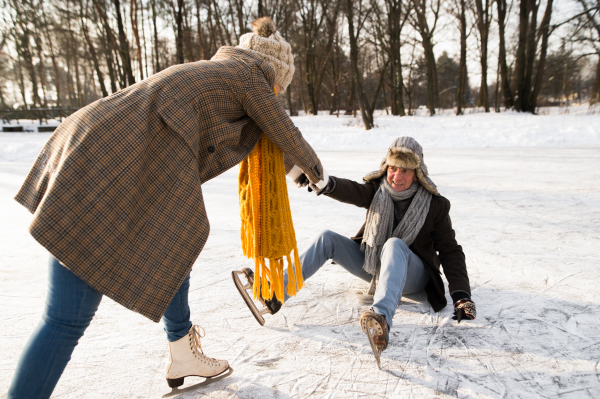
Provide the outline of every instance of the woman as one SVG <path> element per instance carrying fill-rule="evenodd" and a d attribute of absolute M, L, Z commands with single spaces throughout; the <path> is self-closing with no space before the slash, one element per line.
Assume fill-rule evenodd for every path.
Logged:
<path fill-rule="evenodd" d="M 361 315 L 360 324 L 363 331 L 374 329 L 374 342 L 379 351 L 387 349 L 389 332 L 398 303 L 402 295 L 416 292 L 425 289 L 428 300 L 435 311 L 439 311 L 446 306 L 445 289 L 440 274 L 440 262 L 448 281 L 450 293 L 454 302 L 455 318 L 473 320 L 476 315 L 475 305 L 470 296 L 470 289 L 464 254 L 461 247 L 457 244 L 449 215 L 450 202 L 440 195 L 435 185 L 428 176 L 427 168 L 424 162 L 422 148 L 417 141 L 410 137 L 400 137 L 393 142 L 378 170 L 365 176 L 362 184 L 346 179 L 330 176 L 328 184 L 323 190 L 313 187 L 318 194 L 324 194 L 339 201 L 368 209 L 366 221 L 356 236 L 351 239 L 328 230 L 322 232 L 300 257 L 304 279 L 308 279 L 326 262 L 331 259 L 354 275 L 366 281 L 376 282 L 373 307 Z M 264 301 L 272 314 L 278 311 L 282 304 L 276 300 Z"/>
<path fill-rule="evenodd" d="M 294 163 L 315 183 L 326 186 L 325 174 L 318 157 L 289 118 L 273 91 L 284 90 L 292 79 L 294 68 L 290 45 L 277 33 L 270 18 L 261 18 L 253 23 L 254 32 L 242 36 L 239 47 L 222 47 L 211 60 L 174 66 L 82 109 L 64 121 L 45 146 L 15 199 L 35 215 L 29 231 L 51 254 L 47 305 L 41 321 L 22 353 L 8 394 L 9 398 L 42 398 L 50 396 L 74 349 L 93 317 L 103 295 L 157 322 L 162 318 L 169 343 L 169 355 L 165 374 L 170 386 L 180 386 L 186 376 L 214 377 L 228 369 L 228 361 L 209 358 L 201 352 L 199 326 L 192 326 L 188 303 L 189 273 L 209 235 L 209 224 L 203 201 L 201 185 L 241 162 L 251 151 L 263 133 L 287 155 L 289 170 Z"/>

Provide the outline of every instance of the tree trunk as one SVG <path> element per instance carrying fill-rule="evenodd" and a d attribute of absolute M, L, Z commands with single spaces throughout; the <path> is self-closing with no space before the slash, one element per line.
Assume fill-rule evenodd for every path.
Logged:
<path fill-rule="evenodd" d="M 152 13 L 153 29 L 154 45 L 155 67 L 154 73 L 161 71 L 159 55 L 159 49 L 158 51 L 159 46 L 158 42 L 157 25 L 156 1 L 157 0 L 151 0 Z"/>
<path fill-rule="evenodd" d="M 33 58 L 31 52 L 29 41 L 29 34 L 25 28 L 19 37 L 17 47 L 17 51 L 22 59 L 29 76 L 32 87 L 32 98 L 34 107 L 41 106 L 41 100 L 39 96 L 38 90 L 38 86 L 37 77 L 33 63 Z"/>
<path fill-rule="evenodd" d="M 117 77 L 116 72 L 114 68 L 114 63 L 112 51 L 111 52 L 109 41 L 108 34 L 105 29 L 104 34 L 99 35 L 100 40 L 103 47 L 104 54 L 109 76 L 111 87 L 111 93 L 114 93 L 118 91 L 117 86 Z"/>
<path fill-rule="evenodd" d="M 117 23 L 118 32 L 119 40 L 119 50 L 121 58 L 122 64 L 123 69 L 127 79 L 128 85 L 131 85 L 135 83 L 135 79 L 133 75 L 129 51 L 129 44 L 125 32 L 121 14 L 120 5 L 120 0 L 112 0 L 115 7 L 115 12 Z"/>
<path fill-rule="evenodd" d="M 366 130 L 370 130 L 373 126 L 373 116 L 372 116 L 363 86 L 362 77 L 358 68 L 358 55 L 359 51 L 358 44 L 358 37 L 359 31 L 355 30 L 354 25 L 354 5 L 352 0 L 346 0 L 346 13 L 348 22 L 348 26 L 350 49 L 351 71 L 358 93 L 359 106 L 364 126 Z"/>
<path fill-rule="evenodd" d="M 464 111 L 463 111 L 467 78 L 466 70 L 467 38 L 466 29 L 467 31 L 466 22 L 466 5 L 465 0 L 460 0 L 460 14 L 459 18 L 460 32 L 460 52 L 459 71 L 456 96 L 456 115 L 463 115 Z"/>
<path fill-rule="evenodd" d="M 388 59 L 382 68 L 380 72 L 380 78 L 372 101 L 370 106 L 369 113 L 371 115 L 373 115 L 376 107 L 377 99 L 382 88 L 384 83 L 385 71 L 386 70 L 389 63 L 389 59 Z"/>
<path fill-rule="evenodd" d="M 596 68 L 596 74 L 593 86 L 592 85 L 590 100 L 590 105 L 592 105 L 600 103 L 600 54 L 598 54 L 599 59 L 598 60 Z"/>
<path fill-rule="evenodd" d="M 530 107 L 530 102 L 533 78 L 534 64 L 536 55 L 537 45 L 536 35 L 537 31 L 537 13 L 539 5 L 536 2 L 536 0 L 530 0 L 529 8 L 531 15 L 529 25 L 529 31 L 527 39 L 527 50 L 526 61 L 525 76 L 523 82 L 523 86 L 521 90 L 520 102 L 519 106 L 520 111 L 527 112 Z"/>
<path fill-rule="evenodd" d="M 435 19 L 432 28 L 429 27 L 427 16 L 427 0 L 412 0 L 413 8 L 416 15 L 416 20 L 413 24 L 414 28 L 418 31 L 422 39 L 427 71 L 427 104 L 431 117 L 436 113 L 435 109 L 439 103 L 439 91 L 437 73 L 437 69 L 435 57 L 433 50 L 433 35 L 439 14 L 440 0 L 437 4 L 437 10 L 433 10 Z"/>
<path fill-rule="evenodd" d="M 43 47 L 42 40 L 40 34 L 40 19 L 36 18 L 32 21 L 34 26 L 33 37 L 36 51 L 39 62 L 38 65 L 38 71 L 40 79 L 40 87 L 42 91 L 41 105 L 44 107 L 47 107 L 47 97 L 46 88 L 47 84 L 45 76 L 45 68 L 43 52 Z"/>
<path fill-rule="evenodd" d="M 84 104 L 84 100 L 83 89 L 81 84 L 80 71 L 79 55 L 78 51 L 79 47 L 79 44 L 76 37 L 71 25 L 71 15 L 69 11 L 68 16 L 68 31 L 70 38 L 69 43 L 69 47 L 71 51 L 73 63 L 72 63 L 75 73 L 75 79 L 76 95 L 77 107 L 82 107 Z"/>
<path fill-rule="evenodd" d="M 401 24 L 402 16 L 402 3 L 398 0 L 387 0 L 388 10 L 388 24 L 390 52 L 389 57 L 391 66 L 390 70 L 391 82 L 391 110 L 393 115 L 406 116 L 403 97 L 403 82 L 401 58 L 401 34 L 403 22 Z"/>
<path fill-rule="evenodd" d="M 501 78 L 501 82 L 502 96 L 503 94 L 505 108 L 512 108 L 514 105 L 513 97 L 508 76 L 508 68 L 506 58 L 505 33 L 506 15 L 507 7 L 506 0 L 496 0 L 498 8 L 499 30 L 499 61 Z"/>
<path fill-rule="evenodd" d="M 516 103 L 520 103 L 522 94 L 521 91 L 522 90 L 525 73 L 526 59 L 527 37 L 529 19 L 528 18 L 528 3 L 532 0 L 520 0 L 519 27 L 519 32 L 517 50 L 514 69 L 511 84 L 511 92 L 514 93 L 515 108 L 519 108 Z"/>
<path fill-rule="evenodd" d="M 200 13 L 201 3 L 200 5 L 200 0 L 196 0 L 196 7 L 197 29 L 198 39 L 201 51 L 201 59 L 204 60 L 208 59 L 207 56 L 207 50 L 205 44 L 204 36 L 202 31 L 202 27 Z"/>
<path fill-rule="evenodd" d="M 83 9 L 83 4 L 82 0 L 79 0 L 80 9 L 80 13 L 81 27 L 83 34 L 85 40 L 88 46 L 90 56 L 92 59 L 93 64 L 100 86 L 103 98 L 109 96 L 104 83 L 104 78 L 100 68 L 97 56 L 94 45 L 90 38 L 87 26 L 84 20 Z"/>
<path fill-rule="evenodd" d="M 129 47 L 123 28 L 120 10 L 120 4 L 119 0 L 112 0 L 115 5 L 117 16 L 117 20 L 119 31 L 119 44 L 110 26 L 107 16 L 100 6 L 97 0 L 92 0 L 96 10 L 102 22 L 103 27 L 106 33 L 107 48 L 107 58 L 109 58 L 114 71 L 114 67 L 116 64 L 119 75 L 121 89 L 127 86 L 127 78 L 131 84 L 135 83 L 132 72 L 129 54 Z M 112 53 L 113 49 L 120 54 L 119 55 L 123 64 L 123 72 L 117 61 L 113 58 Z M 116 83 L 114 88 L 116 92 Z M 116 81 L 116 73 L 114 78 Z"/>
<path fill-rule="evenodd" d="M 545 62 L 547 53 L 549 34 L 550 36 L 550 24 L 553 0 L 547 0 L 547 6 L 540 26 L 540 30 L 542 41 L 539 60 L 537 66 L 535 81 L 533 89 L 528 106 L 528 112 L 535 113 L 537 106 L 537 100 L 543 84 L 543 80 L 545 69 Z"/>
<path fill-rule="evenodd" d="M 286 90 L 286 98 L 288 103 L 288 107 L 290 112 L 290 116 L 297 116 L 297 112 L 294 111 L 293 106 L 291 91 L 291 83 Z"/>
<path fill-rule="evenodd" d="M 48 45 L 51 59 L 53 67 L 53 71 L 55 76 L 55 86 L 57 94 L 56 106 L 59 107 L 61 106 L 61 89 L 60 76 L 59 71 L 53 44 L 48 28 L 48 24 L 45 11 L 42 8 L 42 15 L 44 19 L 44 32 Z"/>
<path fill-rule="evenodd" d="M 142 23 L 141 22 L 142 30 L 142 36 L 144 52 L 144 64 L 146 76 L 150 76 L 148 72 L 148 64 L 147 47 L 145 34 L 145 30 L 144 25 L 145 27 L 144 20 L 144 7 L 142 2 L 142 6 L 140 9 L 140 15 Z"/>
<path fill-rule="evenodd" d="M 497 70 L 496 83 L 495 92 L 494 109 L 496 113 L 500 113 L 500 102 L 499 98 L 500 94 L 500 60 L 498 63 Z"/>
<path fill-rule="evenodd" d="M 213 18 L 212 13 L 213 15 L 212 6 L 212 2 L 213 1 L 209 0 L 207 1 L 208 5 L 208 13 L 207 20 L 209 24 L 210 40 L 209 48 L 210 48 L 211 53 L 208 58 L 209 58 L 217 51 L 216 42 L 216 35 L 215 28 L 213 22 Z"/>
<path fill-rule="evenodd" d="M 130 0 L 130 17 L 132 29 L 132 33 L 133 33 L 136 45 L 136 51 L 138 63 L 139 64 L 140 80 L 144 79 L 143 67 L 141 47 L 138 28 L 138 15 L 137 10 L 138 12 L 137 0 Z"/>
<path fill-rule="evenodd" d="M 175 13 L 176 27 L 176 59 L 178 64 L 184 64 L 183 41 L 183 14 L 184 0 L 177 0 L 177 9 Z"/>
<path fill-rule="evenodd" d="M 16 75 L 16 79 L 18 83 L 19 90 L 22 98 L 23 104 L 24 109 L 28 109 L 28 105 L 26 97 L 25 86 L 24 78 L 21 64 L 21 60 L 16 60 L 18 61 L 13 61 L 13 71 L 14 69 Z"/>
<path fill-rule="evenodd" d="M 480 89 L 478 101 L 478 106 L 483 106 L 486 113 L 489 113 L 489 100 L 487 80 L 487 59 L 488 45 L 489 29 L 491 21 L 490 14 L 490 0 L 485 0 L 485 5 L 482 0 L 475 0 L 477 17 L 477 25 L 480 35 L 481 44 L 480 48 L 481 78 Z"/>
<path fill-rule="evenodd" d="M 311 50 L 306 52 L 305 66 L 306 70 L 305 73 L 307 88 L 307 92 L 309 103 L 310 110 L 310 114 L 314 115 L 318 115 L 318 105 L 316 102 L 315 94 L 315 90 L 313 82 L 314 68 L 314 57 Z"/>
<path fill-rule="evenodd" d="M 423 38 L 424 52 L 427 70 L 427 99 L 428 103 L 427 105 L 431 116 L 435 115 L 438 104 L 438 91 L 437 72 L 435 56 L 434 56 L 432 44 L 427 36 Z"/>

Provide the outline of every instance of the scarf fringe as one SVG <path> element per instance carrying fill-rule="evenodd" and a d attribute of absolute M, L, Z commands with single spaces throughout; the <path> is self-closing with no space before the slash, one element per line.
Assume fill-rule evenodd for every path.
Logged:
<path fill-rule="evenodd" d="M 251 154 L 240 164 L 239 185 L 240 214 L 242 222 L 241 233 L 242 250 L 245 256 L 254 259 L 255 271 L 253 290 L 254 298 L 271 299 L 274 293 L 280 301 L 284 303 L 284 285 L 283 281 L 285 260 L 287 260 L 288 281 L 287 292 L 288 296 L 295 296 L 304 284 L 289 202 L 282 152 L 263 134 Z M 291 257 L 293 252 L 293 263 Z"/>

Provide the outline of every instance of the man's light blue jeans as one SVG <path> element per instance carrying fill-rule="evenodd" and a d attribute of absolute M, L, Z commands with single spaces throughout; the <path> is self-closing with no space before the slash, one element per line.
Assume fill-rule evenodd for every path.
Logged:
<path fill-rule="evenodd" d="M 384 315 L 389 326 L 392 327 L 392 321 L 399 301 L 402 295 L 414 293 L 423 289 L 429 280 L 429 276 L 420 258 L 412 252 L 404 242 L 397 238 L 390 238 L 383 247 L 381 255 L 381 268 L 378 284 L 374 296 L 373 310 L 379 314 Z M 370 283 L 373 276 L 363 270 L 364 256 L 360 249 L 360 244 L 344 236 L 329 230 L 324 230 L 300 257 L 302 268 L 303 277 L 306 281 L 313 275 L 330 259 L 354 275 Z M 287 287 L 287 271 L 284 277 L 284 283 Z M 286 302 L 289 297 L 285 295 Z"/>
<path fill-rule="evenodd" d="M 89 286 L 51 256 L 49 264 L 49 282 L 46 305 L 41 321 L 32 334 L 21 355 L 8 394 L 7 399 L 26 398 L 46 398 L 50 397 L 76 346 L 93 318 L 102 298 L 102 294 Z M 188 303 L 189 274 L 185 279 L 163 316 L 164 327 L 168 341 L 173 342 L 185 336 L 191 327 L 190 314 Z"/>

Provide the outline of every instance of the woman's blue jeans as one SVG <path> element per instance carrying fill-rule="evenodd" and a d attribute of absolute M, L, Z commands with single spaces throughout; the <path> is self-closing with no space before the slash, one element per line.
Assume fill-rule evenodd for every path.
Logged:
<path fill-rule="evenodd" d="M 394 314 L 402 294 L 409 294 L 417 292 L 423 289 L 429 280 L 429 276 L 420 258 L 412 252 L 404 242 L 397 238 L 391 238 L 384 244 L 381 255 L 381 266 L 379 280 L 374 296 L 373 311 L 385 316 L 388 324 L 391 328 Z M 360 244 L 346 237 L 329 230 L 324 230 L 300 257 L 302 267 L 303 279 L 308 279 L 314 274 L 330 259 L 341 266 L 352 274 L 370 283 L 373 276 L 363 269 L 364 255 L 360 249 Z M 287 286 L 287 273 L 284 273 L 284 286 Z M 289 298 L 286 294 L 285 299 Z"/>
<path fill-rule="evenodd" d="M 46 306 L 40 322 L 29 339 L 21 355 L 8 394 L 8 398 L 48 398 L 52 393 L 74 350 L 93 318 L 102 298 L 102 294 L 89 286 L 51 256 L 49 264 L 49 282 Z M 188 303 L 189 279 L 188 274 L 162 318 L 168 341 L 173 342 L 185 336 L 191 327 L 190 314 Z"/>

